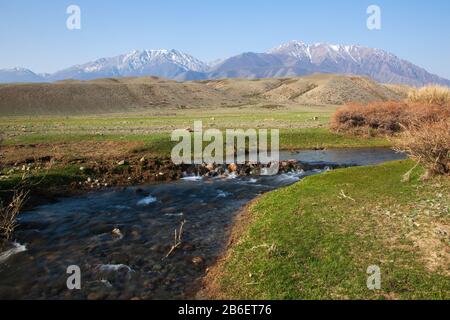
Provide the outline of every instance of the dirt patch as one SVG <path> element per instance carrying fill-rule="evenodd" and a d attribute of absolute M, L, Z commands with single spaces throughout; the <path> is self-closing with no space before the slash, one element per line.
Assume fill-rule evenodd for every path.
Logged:
<path fill-rule="evenodd" d="M 16 165 L 33 162 L 43 159 L 53 159 L 53 161 L 69 162 L 76 160 L 97 160 L 102 161 L 112 159 L 112 160 L 129 155 L 133 150 L 143 146 L 144 142 L 122 142 L 104 141 L 100 142 L 92 141 L 85 141 L 81 142 L 53 143 L 20 144 L 16 145 L 0 145 L 0 164 L 4 166 L 12 165 Z"/>
<path fill-rule="evenodd" d="M 418 248 L 427 269 L 433 272 L 441 272 L 450 277 L 450 254 L 449 250 L 450 236 L 450 231 L 449 226 L 436 223 L 433 223 L 428 226 L 424 238 L 423 234 L 410 236 Z"/>
<path fill-rule="evenodd" d="M 449 196 L 444 194 L 445 188 L 441 185 L 444 192 L 436 192 L 436 194 L 428 196 L 427 200 L 418 201 L 405 205 L 386 205 L 363 209 L 375 216 L 374 222 L 379 237 L 387 247 L 394 248 L 407 252 L 413 253 L 419 256 L 423 265 L 429 272 L 450 275 L 450 253 L 449 249 L 450 239 L 450 227 L 448 223 L 448 212 L 450 212 Z"/>

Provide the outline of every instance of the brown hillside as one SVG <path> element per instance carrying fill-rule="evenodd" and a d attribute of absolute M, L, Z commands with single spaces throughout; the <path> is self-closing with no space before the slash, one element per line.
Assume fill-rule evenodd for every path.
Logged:
<path fill-rule="evenodd" d="M 374 82 L 366 78 L 334 75 L 313 75 L 300 78 L 284 78 L 251 80 L 233 79 L 202 81 L 176 82 L 153 77 L 137 78 L 101 79 L 90 81 L 63 81 L 50 84 L 10 84 L 0 85 L 0 112 L 1 116 L 20 115 L 74 115 L 137 112 L 142 112 L 148 110 L 190 108 L 226 107 L 249 104 L 265 104 L 269 103 L 297 105 L 314 105 L 341 104 L 349 102 L 365 103 L 374 101 L 399 100 L 405 98 L 406 94 L 401 90 Z"/>

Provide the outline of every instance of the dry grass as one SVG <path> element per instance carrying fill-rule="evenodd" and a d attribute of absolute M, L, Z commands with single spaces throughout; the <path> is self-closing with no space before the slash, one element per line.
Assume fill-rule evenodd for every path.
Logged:
<path fill-rule="evenodd" d="M 421 164 L 427 169 L 427 175 L 443 174 L 450 175 L 450 122 L 448 118 L 435 123 L 429 123 L 417 122 L 407 128 L 399 135 L 393 139 L 396 150 L 407 153 L 409 157 Z"/>
<path fill-rule="evenodd" d="M 5 206 L 3 203 L 0 203 L 0 238 L 10 240 L 14 233 L 14 232 L 18 225 L 17 222 L 17 216 L 22 208 L 28 196 L 28 192 L 20 190 L 14 192 L 12 199 L 9 204 Z"/>
<path fill-rule="evenodd" d="M 450 104 L 450 88 L 443 86 L 435 85 L 426 86 L 418 89 L 412 89 L 408 94 L 408 101 L 414 103 L 422 103 L 429 104 L 438 105 L 442 106 Z"/>
<path fill-rule="evenodd" d="M 450 107 L 433 104 L 425 104 L 401 102 L 394 102 L 379 102 L 371 103 L 367 105 L 351 104 L 337 110 L 333 116 L 331 122 L 331 129 L 338 132 L 348 132 L 353 134 L 374 136 L 375 135 L 392 135 L 401 131 L 414 123 L 435 123 L 450 118 Z"/>

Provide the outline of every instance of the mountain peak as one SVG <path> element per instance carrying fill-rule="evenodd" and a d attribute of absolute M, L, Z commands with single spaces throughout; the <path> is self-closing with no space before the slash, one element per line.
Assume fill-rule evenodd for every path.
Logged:
<path fill-rule="evenodd" d="M 120 66 L 120 68 L 135 70 L 145 68 L 150 65 L 159 64 L 172 64 L 186 71 L 190 71 L 203 72 L 207 70 L 207 64 L 190 55 L 174 49 L 148 49 L 146 50 L 134 50 L 131 52 L 122 56 L 118 57 Z"/>
<path fill-rule="evenodd" d="M 425 70 L 388 52 L 358 45 L 349 45 L 322 43 L 308 44 L 299 40 L 292 40 L 264 53 L 247 52 L 213 63 L 205 63 L 186 53 L 173 49 L 156 49 L 134 50 L 116 57 L 104 58 L 62 70 L 50 75 L 37 75 L 26 69 L 20 68 L 0 70 L 0 82 L 51 81 L 69 79 L 88 80 L 109 77 L 127 77 L 154 76 L 177 80 L 192 80 L 241 77 L 246 78 L 287 77 L 307 75 L 314 73 L 328 73 L 347 74 L 367 76 L 379 82 L 392 83 L 401 83 L 418 86 L 430 83 L 436 83 L 450 85 L 450 81 L 429 73 Z"/>

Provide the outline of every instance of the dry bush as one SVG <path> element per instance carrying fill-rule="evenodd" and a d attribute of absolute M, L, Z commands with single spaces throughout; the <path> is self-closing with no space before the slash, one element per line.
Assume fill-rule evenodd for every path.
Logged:
<path fill-rule="evenodd" d="M 434 123 L 444 119 L 450 118 L 450 107 L 446 106 L 413 103 L 401 102 L 375 102 L 367 105 L 351 104 L 337 110 L 333 116 L 330 125 L 331 129 L 337 132 L 347 132 L 360 135 L 392 135 L 401 131 L 403 127 L 408 127 L 413 123 Z"/>
<path fill-rule="evenodd" d="M 405 152 L 411 158 L 427 169 L 427 175 L 445 174 L 450 175 L 450 123 L 449 118 L 435 123 L 429 123 L 417 122 L 407 128 L 399 135 L 392 139 L 395 145 L 394 149 L 401 152 Z"/>
<path fill-rule="evenodd" d="M 12 198 L 11 202 L 6 206 L 2 203 L 0 203 L 0 238 L 10 240 L 17 226 L 17 216 L 22 208 L 28 196 L 28 192 L 22 191 L 15 191 Z"/>
<path fill-rule="evenodd" d="M 450 88 L 444 86 L 434 85 L 430 85 L 417 89 L 412 89 L 408 94 L 408 101 L 414 103 L 420 103 L 437 105 L 442 106 L 450 104 Z"/>
<path fill-rule="evenodd" d="M 0 240 L 10 240 L 13 235 L 15 230 L 17 227 L 17 217 L 25 203 L 27 199 L 29 192 L 24 190 L 19 185 L 13 190 L 7 191 L 12 193 L 11 199 L 6 206 L 0 198 Z M 0 148 L 1 146 L 2 139 L 0 136 Z M 22 178 L 22 181 L 25 180 L 25 174 Z M 2 168 L 0 165 L 0 171 Z"/>

